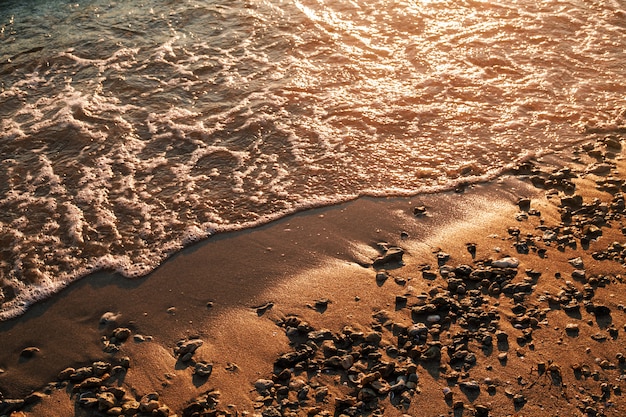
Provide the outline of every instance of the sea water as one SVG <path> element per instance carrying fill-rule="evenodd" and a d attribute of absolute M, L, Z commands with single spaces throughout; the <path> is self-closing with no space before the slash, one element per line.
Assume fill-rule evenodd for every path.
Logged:
<path fill-rule="evenodd" d="M 191 0 L 110 1 L 0 0 L 0 320 L 20 314 L 35 300 L 46 297 L 77 278 L 100 269 L 112 269 L 128 277 L 143 276 L 185 245 L 219 232 L 252 227 L 307 208 L 338 203 L 366 195 L 408 195 L 449 189 L 458 184 L 492 179 L 523 158 L 542 153 L 557 153 L 588 140 L 589 132 L 621 131 L 626 124 L 626 2 L 622 0 Z"/>

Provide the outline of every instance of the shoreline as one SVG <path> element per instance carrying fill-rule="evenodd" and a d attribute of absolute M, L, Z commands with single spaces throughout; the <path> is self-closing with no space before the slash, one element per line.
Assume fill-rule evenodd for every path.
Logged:
<path fill-rule="evenodd" d="M 464 192 L 467 188 L 481 185 L 496 181 L 505 176 L 516 166 L 539 156 L 532 152 L 527 152 L 515 163 L 511 163 L 497 169 L 489 170 L 481 175 L 463 176 L 449 179 L 445 185 L 424 185 L 416 189 L 388 189 L 382 193 L 367 189 L 356 195 L 349 195 L 318 201 L 305 201 L 296 208 L 261 216 L 255 221 L 207 231 L 194 230 L 174 242 L 175 249 L 167 251 L 153 267 L 140 268 L 146 272 L 138 273 L 136 268 L 127 269 L 114 266 L 117 262 L 106 257 L 97 259 L 70 274 L 64 274 L 64 280 L 52 282 L 49 287 L 37 287 L 16 293 L 3 307 L 10 307 L 0 311 L 0 322 L 18 319 L 34 305 L 47 300 L 80 280 L 90 276 L 105 274 L 110 275 L 118 275 L 130 280 L 143 279 L 151 274 L 177 255 L 206 241 L 228 237 L 266 227 L 294 216 L 307 215 L 308 213 L 348 205 L 356 200 L 405 200 L 418 199 L 422 196 Z M 28 296 L 33 292 L 37 296 Z"/>
<path fill-rule="evenodd" d="M 626 177 L 626 167 L 616 143 L 600 140 L 566 164 L 544 157 L 542 162 L 523 164 L 519 172 L 457 192 L 382 199 L 364 197 L 344 204 L 298 213 L 255 229 L 218 235 L 180 251 L 147 277 L 130 280 L 104 271 L 81 279 L 48 300 L 33 305 L 23 316 L 0 323 L 0 416 L 16 411 L 28 415 L 79 415 L 77 410 L 104 415 L 117 413 L 128 402 L 147 403 L 141 415 L 192 415 L 191 408 L 206 415 L 273 414 L 315 415 L 412 414 L 495 415 L 576 415 L 626 415 L 626 401 L 621 393 L 626 387 L 623 344 L 626 322 L 623 260 L 595 260 L 592 253 L 608 252 L 613 241 L 623 241 L 622 210 L 609 192 L 596 190 L 600 181 L 615 194 Z M 497 292 L 484 282 L 463 277 L 461 264 L 494 278 L 494 262 L 511 257 L 519 261 Z M 89 388 L 77 377 L 56 378 L 66 368 L 94 367 L 93 362 L 109 363 Z M 305 369 L 298 363 L 279 369 L 282 355 L 305 347 L 317 346 Z M 373 261 L 386 253 L 380 241 L 402 249 L 402 262 L 385 262 L 374 268 Z M 423 343 L 406 340 L 405 333 L 418 324 L 427 331 Z M 180 351 L 186 342 L 200 340 L 186 361 Z M 347 369 L 327 361 L 335 357 L 353 361 Z M 592 230 L 589 218 L 614 216 Z M 340 345 L 349 335 L 362 333 L 364 340 Z M 396 371 L 376 369 L 381 363 L 393 363 Z M 609 202 L 589 208 L 595 197 Z M 575 303 L 578 299 L 578 316 L 568 313 Z M 558 299 L 573 294 L 565 305 Z M 484 339 L 491 335 L 490 351 Z M 102 318 L 111 311 L 110 323 Z M 124 338 L 118 329 L 129 329 Z"/>

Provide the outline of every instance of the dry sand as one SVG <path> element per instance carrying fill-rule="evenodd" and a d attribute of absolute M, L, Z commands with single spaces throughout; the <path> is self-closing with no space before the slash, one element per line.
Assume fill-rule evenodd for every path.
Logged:
<path fill-rule="evenodd" d="M 600 141 L 566 161 L 574 175 L 548 156 L 492 183 L 472 186 L 462 191 L 393 199 L 362 198 L 343 205 L 301 213 L 253 230 L 218 236 L 186 249 L 144 279 L 128 280 L 105 272 L 86 277 L 51 299 L 33 306 L 24 316 L 0 324 L 0 416 L 132 415 L 138 405 L 145 415 L 380 415 L 527 416 L 626 415 L 626 366 L 621 355 L 626 354 L 626 289 L 622 249 L 612 242 L 624 243 L 624 209 L 618 198 L 626 178 L 626 164 L 614 141 Z M 488 285 L 499 279 L 494 262 L 512 256 L 520 263 L 501 272 L 509 277 L 497 288 Z M 385 253 L 385 247 L 403 248 L 402 261 L 372 266 L 373 260 Z M 308 350 L 308 358 L 284 366 L 285 353 Z M 182 342 L 202 340 L 201 346 L 184 358 Z M 209 377 L 193 375 L 196 363 L 213 366 Z M 419 322 L 427 325 L 425 339 L 410 336 Z M 465 270 L 487 275 L 486 281 L 462 276 Z M 574 195 L 583 196 L 583 205 L 565 199 Z M 517 205 L 519 198 L 530 198 L 530 208 Z M 81 366 L 95 375 L 78 375 Z M 106 312 L 114 313 L 106 323 L 101 319 Z M 415 207 L 425 207 L 425 214 L 415 214 Z M 598 260 L 602 252 L 613 260 Z M 434 349 L 442 356 L 429 358 Z M 597 190 L 599 182 L 609 190 Z"/>

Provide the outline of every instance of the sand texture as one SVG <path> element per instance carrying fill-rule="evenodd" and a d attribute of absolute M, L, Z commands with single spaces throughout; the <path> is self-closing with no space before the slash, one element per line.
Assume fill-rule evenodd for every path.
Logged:
<path fill-rule="evenodd" d="M 492 183 L 461 187 L 453 192 L 394 199 L 362 198 L 347 204 L 298 214 L 257 229 L 218 236 L 184 250 L 144 279 L 130 280 L 105 272 L 86 277 L 49 300 L 33 306 L 24 316 L 0 324 L 0 416 L 184 416 L 404 416 L 626 416 L 626 285 L 624 281 L 626 164 L 618 138 L 604 137 L 575 151 L 567 162 L 546 156 L 524 163 Z"/>

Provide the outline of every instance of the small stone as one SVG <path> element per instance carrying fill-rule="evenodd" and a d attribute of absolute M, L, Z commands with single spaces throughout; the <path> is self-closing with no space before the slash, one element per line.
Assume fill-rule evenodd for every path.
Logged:
<path fill-rule="evenodd" d="M 101 385 L 102 383 L 102 379 L 97 377 L 89 377 L 84 380 L 79 384 L 75 385 L 75 389 L 79 390 L 85 390 L 95 388 Z"/>
<path fill-rule="evenodd" d="M 477 245 L 473 243 L 468 243 L 467 242 L 466 247 L 468 251 L 472 257 L 473 259 L 476 255 Z"/>
<path fill-rule="evenodd" d="M 36 347 L 28 347 L 26 348 L 25 348 L 21 351 L 20 356 L 22 358 L 29 359 L 33 357 L 38 353 L 40 352 L 40 349 Z"/>
<path fill-rule="evenodd" d="M 24 398 L 24 401 L 25 405 L 31 405 L 40 403 L 46 396 L 47 395 L 42 392 L 35 391 Z M 16 416 L 11 416 L 14 417 Z"/>
<path fill-rule="evenodd" d="M 203 341 L 200 339 L 193 339 L 185 341 L 179 341 L 177 346 L 174 350 L 175 355 L 180 358 L 181 362 L 186 362 L 190 360 L 193 354 L 199 347 L 203 345 Z"/>
<path fill-rule="evenodd" d="M 425 206 L 416 206 L 418 207 L 414 207 L 413 212 L 414 215 L 417 216 L 424 216 L 427 210 Z"/>
<path fill-rule="evenodd" d="M 262 395 L 272 388 L 274 386 L 274 382 L 270 380 L 266 379 L 259 379 L 255 382 L 254 386 L 258 393 Z"/>
<path fill-rule="evenodd" d="M 131 330 L 127 328 L 116 328 L 112 333 L 112 337 L 113 337 L 119 342 L 123 342 L 128 339 L 131 333 Z"/>
<path fill-rule="evenodd" d="M 577 257 L 577 258 L 570 259 L 568 262 L 575 268 L 578 269 L 582 269 L 584 268 L 584 264 L 582 259 L 581 257 Z"/>
<path fill-rule="evenodd" d="M 385 271 L 376 273 L 376 278 L 375 276 L 376 282 L 380 285 L 381 285 L 388 279 L 388 275 Z"/>
<path fill-rule="evenodd" d="M 93 374 L 98 377 L 102 377 L 105 373 L 109 372 L 111 368 L 111 366 L 109 363 L 101 361 L 97 361 L 92 364 L 92 366 Z"/>
<path fill-rule="evenodd" d="M 96 394 L 96 399 L 98 400 L 99 406 L 101 410 L 109 409 L 115 406 L 116 404 L 116 399 L 114 395 L 112 393 L 108 392 L 104 392 Z"/>
<path fill-rule="evenodd" d="M 478 417 L 488 417 L 489 415 L 489 411 L 490 411 L 489 407 L 482 405 L 479 404 L 475 406 L 476 413 L 475 416 Z"/>
<path fill-rule="evenodd" d="M 527 400 L 525 396 L 521 394 L 516 394 L 513 396 L 513 400 L 514 404 L 519 405 L 525 404 Z"/>
<path fill-rule="evenodd" d="M 597 342 L 606 342 L 607 337 L 605 334 L 599 333 L 595 333 L 597 334 L 591 335 L 591 338 Z"/>
<path fill-rule="evenodd" d="M 97 400 L 92 392 L 88 392 L 80 395 L 78 402 L 79 405 L 85 408 L 92 408 L 97 406 L 98 404 L 98 400 Z"/>
<path fill-rule="evenodd" d="M 208 378 L 211 374 L 213 369 L 213 365 L 211 363 L 207 363 L 207 362 L 202 361 L 195 364 L 193 373 L 198 376 L 204 378 Z"/>
<path fill-rule="evenodd" d="M 100 325 L 108 325 L 114 323 L 121 317 L 121 313 L 105 312 L 101 317 L 99 321 Z"/>
<path fill-rule="evenodd" d="M 430 323 L 436 323 L 440 321 L 442 316 L 434 314 L 432 315 L 428 315 L 426 319 L 427 322 Z"/>
<path fill-rule="evenodd" d="M 326 298 L 324 298 L 316 300 L 314 305 L 315 309 L 319 310 L 323 310 L 327 308 L 329 303 L 331 302 L 330 300 Z"/>
<path fill-rule="evenodd" d="M 395 303 L 398 308 L 402 308 L 405 306 L 406 306 L 408 300 L 406 296 L 399 295 L 395 297 Z"/>
<path fill-rule="evenodd" d="M 91 367 L 83 367 L 76 369 L 74 373 L 72 373 L 69 377 L 70 380 L 74 382 L 82 381 L 92 376 L 93 376 L 93 368 Z"/>
<path fill-rule="evenodd" d="M 340 362 L 341 365 L 343 369 L 347 369 L 351 368 L 354 363 L 354 357 L 351 355 L 345 355 L 341 357 Z"/>
<path fill-rule="evenodd" d="M 157 393 L 149 393 L 142 397 L 139 403 L 139 411 L 143 413 L 151 413 L 159 408 L 160 405 L 158 401 L 159 397 Z"/>
<path fill-rule="evenodd" d="M 314 392 L 314 397 L 316 401 L 321 402 L 328 396 L 329 391 L 327 387 L 318 387 Z"/>
<path fill-rule="evenodd" d="M 127 357 L 122 357 L 120 360 L 120 366 L 127 369 L 130 368 L 130 358 L 126 356 Z"/>
<path fill-rule="evenodd" d="M 133 399 L 131 399 L 124 402 L 121 407 L 122 409 L 123 414 L 129 415 L 133 415 L 137 413 L 139 411 L 140 403 Z"/>
<path fill-rule="evenodd" d="M 70 376 L 74 374 L 76 372 L 75 368 L 69 367 L 62 371 L 57 375 L 57 379 L 60 381 L 62 381 L 70 379 Z"/>
<path fill-rule="evenodd" d="M 379 332 L 371 332 L 365 335 L 365 342 L 366 342 L 372 345 L 377 345 L 382 339 L 382 334 Z"/>
<path fill-rule="evenodd" d="M 520 235 L 520 229 L 516 227 L 509 227 L 507 231 L 511 236 L 516 237 Z"/>
<path fill-rule="evenodd" d="M 478 382 L 474 381 L 465 381 L 467 382 L 462 382 L 459 384 L 460 388 L 469 391 L 480 391 L 480 386 Z"/>
<path fill-rule="evenodd" d="M 438 264 L 439 266 L 443 266 L 450 258 L 450 254 L 441 251 L 436 254 Z"/>
<path fill-rule="evenodd" d="M 519 261 L 517 258 L 511 257 L 504 257 L 504 258 L 497 260 L 496 260 L 492 262 L 492 266 L 498 268 L 517 268 L 519 265 Z"/>
<path fill-rule="evenodd" d="M 373 267 L 379 267 L 383 266 L 387 264 L 396 263 L 402 263 L 402 259 L 404 254 L 404 250 L 398 247 L 392 247 L 387 249 L 383 255 L 377 258 L 373 262 Z"/>
<path fill-rule="evenodd" d="M 408 280 L 402 277 L 394 277 L 394 280 L 396 284 L 402 287 L 406 285 L 407 281 Z"/>
<path fill-rule="evenodd" d="M 119 416 L 123 414 L 123 409 L 120 407 L 113 407 L 109 409 L 108 409 L 106 413 L 108 415 L 115 416 Z"/>

